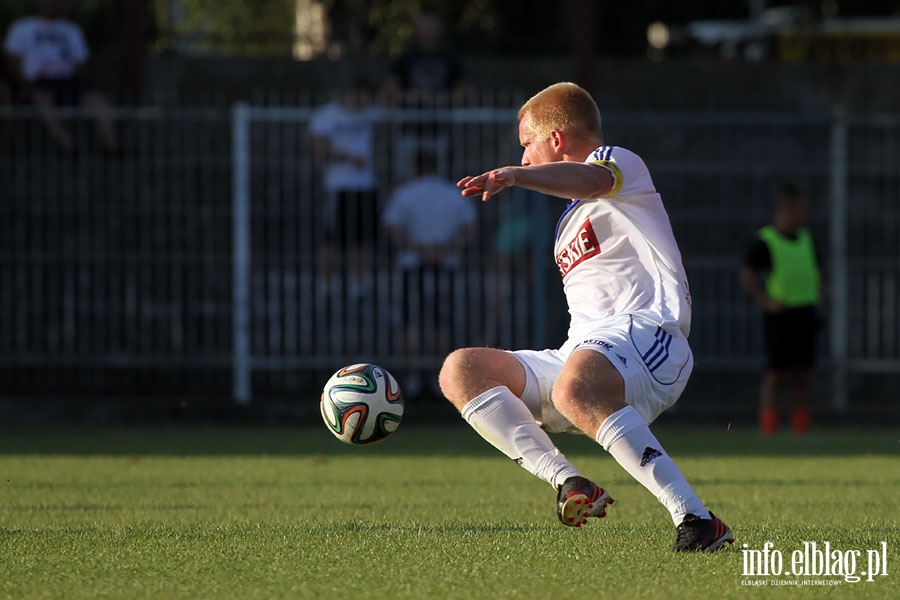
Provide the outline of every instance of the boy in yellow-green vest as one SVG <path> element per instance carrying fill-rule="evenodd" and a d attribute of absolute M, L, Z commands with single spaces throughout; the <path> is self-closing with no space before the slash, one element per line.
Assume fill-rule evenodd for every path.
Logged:
<path fill-rule="evenodd" d="M 750 246 L 744 260 L 741 278 L 743 286 L 764 311 L 764 341 L 768 362 L 759 393 L 759 426 L 762 433 L 768 435 L 777 432 L 779 419 L 777 403 L 778 392 L 787 381 L 791 382 L 791 427 L 794 433 L 803 435 L 808 429 L 810 420 L 809 399 L 810 378 L 814 362 L 816 334 L 819 322 L 816 307 L 821 297 L 821 280 L 818 262 L 811 234 L 806 225 L 809 213 L 809 202 L 804 193 L 794 184 L 786 183 L 779 189 L 774 222 L 758 230 L 758 237 Z"/>

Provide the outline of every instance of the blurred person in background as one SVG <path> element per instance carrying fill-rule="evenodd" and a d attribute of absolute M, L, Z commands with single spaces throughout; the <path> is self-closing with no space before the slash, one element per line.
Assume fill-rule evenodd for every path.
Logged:
<path fill-rule="evenodd" d="M 329 295 L 337 293 L 339 284 L 344 284 L 349 298 L 358 299 L 369 293 L 373 283 L 368 274 L 374 252 L 376 235 L 379 225 L 379 186 L 376 169 L 374 144 L 377 125 L 381 117 L 380 109 L 374 104 L 370 85 L 362 78 L 356 78 L 350 86 L 339 93 L 339 97 L 320 106 L 311 115 L 309 125 L 313 155 L 320 162 L 322 173 L 322 187 L 325 194 L 323 213 L 324 243 L 320 253 L 320 267 L 324 285 L 320 289 Z M 350 276 L 345 280 L 339 276 L 345 266 Z M 337 258 L 345 256 L 348 260 L 340 265 Z"/>
<path fill-rule="evenodd" d="M 791 430 L 798 435 L 806 433 L 810 424 L 810 380 L 814 364 L 816 336 L 819 323 L 817 307 L 822 295 L 821 275 L 812 235 L 806 226 L 809 216 L 809 202 L 807 196 L 794 183 L 785 183 L 779 188 L 773 222 L 761 228 L 745 254 L 740 282 L 763 312 L 763 332 L 767 363 L 759 393 L 759 427 L 762 434 L 769 435 L 775 433 L 779 426 L 778 395 L 786 383 L 790 385 Z"/>
<path fill-rule="evenodd" d="M 392 62 L 382 90 L 386 100 L 390 105 L 398 108 L 423 110 L 446 109 L 458 104 L 465 89 L 465 84 L 462 60 L 458 53 L 443 43 L 443 24 L 438 16 L 432 13 L 422 13 L 416 17 L 413 25 L 415 38 L 414 45 Z M 447 123 L 424 116 L 411 122 L 405 121 L 400 125 L 398 133 L 393 139 L 395 174 L 397 181 L 406 181 L 414 175 L 410 171 L 416 151 L 424 148 L 437 156 L 439 174 L 449 176 L 450 156 L 450 133 Z"/>
<path fill-rule="evenodd" d="M 529 312 L 521 309 L 529 304 L 530 296 L 522 293 L 534 286 L 534 277 L 536 248 L 545 232 L 541 221 L 534 212 L 535 202 L 547 203 L 548 199 L 541 197 L 534 198 L 534 193 L 522 190 L 523 195 L 514 202 L 504 203 L 498 208 L 499 216 L 496 228 L 491 240 L 490 277 L 486 283 L 488 303 L 485 322 L 484 340 L 487 345 L 510 346 L 510 340 L 520 334 L 527 334 Z"/>
<path fill-rule="evenodd" d="M 469 200 L 460 198 L 457 185 L 437 175 L 437 160 L 434 154 L 426 150 L 419 150 L 415 155 L 414 166 L 415 178 L 399 186 L 388 200 L 382 219 L 394 244 L 397 267 L 403 275 L 402 315 L 394 316 L 404 330 L 405 354 L 412 357 L 443 357 L 450 349 L 450 329 L 454 322 L 456 287 L 462 252 L 472 238 L 476 214 Z M 410 368 L 404 378 L 404 393 L 411 399 L 422 393 L 426 379 L 431 385 L 430 392 L 439 397 L 440 391 L 437 385 L 437 372 L 430 373 Z"/>
<path fill-rule="evenodd" d="M 92 88 L 84 72 L 90 53 L 82 29 L 75 23 L 62 17 L 68 5 L 66 0 L 40 0 L 38 14 L 18 19 L 11 25 L 6 37 L 4 48 L 9 77 L 14 88 L 14 95 L 21 101 L 30 102 L 35 105 L 49 134 L 63 152 L 71 152 L 74 146 L 71 132 L 63 123 L 55 109 L 61 106 L 83 106 L 91 112 L 95 121 L 98 134 L 106 150 L 115 152 L 118 147 L 117 133 L 109 114 L 109 103 L 103 95 Z"/>

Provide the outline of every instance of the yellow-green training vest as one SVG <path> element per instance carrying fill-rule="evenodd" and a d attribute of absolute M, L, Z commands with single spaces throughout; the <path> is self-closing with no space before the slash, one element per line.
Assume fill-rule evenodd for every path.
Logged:
<path fill-rule="evenodd" d="M 765 277 L 768 295 L 788 308 L 813 305 L 820 301 L 820 275 L 817 263 L 811 234 L 807 228 L 798 228 L 796 240 L 789 238 L 772 225 L 768 225 L 758 230 L 759 237 L 767 245 L 771 259 L 771 269 Z"/>

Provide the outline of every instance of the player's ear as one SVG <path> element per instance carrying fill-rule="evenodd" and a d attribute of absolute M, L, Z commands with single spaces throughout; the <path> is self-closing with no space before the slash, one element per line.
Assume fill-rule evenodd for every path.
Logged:
<path fill-rule="evenodd" d="M 558 153 L 562 153 L 565 149 L 565 138 L 561 131 L 556 129 L 552 129 L 549 134 L 549 138 L 554 150 Z"/>

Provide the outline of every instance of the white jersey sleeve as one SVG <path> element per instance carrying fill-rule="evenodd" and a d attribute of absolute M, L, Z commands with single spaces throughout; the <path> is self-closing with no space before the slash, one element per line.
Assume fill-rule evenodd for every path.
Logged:
<path fill-rule="evenodd" d="M 603 146 L 594 151 L 585 161 L 609 170 L 613 177 L 613 187 L 605 197 L 571 201 L 557 223 L 555 256 L 562 278 L 571 316 L 570 337 L 597 320 L 625 314 L 640 315 L 665 327 L 676 327 L 688 336 L 691 316 L 689 285 L 668 216 L 643 159 L 630 151 L 616 146 Z"/>

